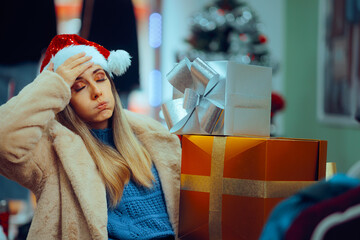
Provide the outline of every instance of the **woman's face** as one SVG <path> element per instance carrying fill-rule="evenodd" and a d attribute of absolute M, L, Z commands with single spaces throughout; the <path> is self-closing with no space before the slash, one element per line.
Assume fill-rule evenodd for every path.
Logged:
<path fill-rule="evenodd" d="M 112 116 L 114 109 L 115 100 L 112 92 L 110 80 L 107 77 L 104 70 L 98 65 L 94 65 L 89 68 L 78 77 L 71 88 L 71 92 L 72 96 L 70 102 L 72 107 L 80 118 L 89 125 L 92 129 L 103 129 L 108 127 L 109 120 Z"/>

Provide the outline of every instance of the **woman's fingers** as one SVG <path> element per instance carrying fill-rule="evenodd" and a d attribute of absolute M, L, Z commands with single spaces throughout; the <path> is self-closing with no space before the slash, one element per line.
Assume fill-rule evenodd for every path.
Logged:
<path fill-rule="evenodd" d="M 89 56 L 85 56 L 84 52 L 73 55 L 73 56 L 70 57 L 62 64 L 56 69 L 56 73 L 57 73 L 71 86 L 72 86 L 77 77 L 80 75 L 89 68 L 93 66 L 94 64 L 93 62 L 89 62 L 89 60 L 93 57 Z"/>
<path fill-rule="evenodd" d="M 72 70 L 74 73 L 74 75 L 78 76 L 80 75 L 89 68 L 93 66 L 95 64 L 92 62 L 86 62 L 86 63 L 79 65 L 73 68 Z"/>
<path fill-rule="evenodd" d="M 81 53 L 76 54 L 68 58 L 63 64 L 64 67 L 67 67 L 71 69 L 90 60 L 93 57 L 89 56 L 85 56 L 85 52 L 81 52 Z"/>
<path fill-rule="evenodd" d="M 72 86 L 78 76 L 80 75 L 89 68 L 94 65 L 94 63 L 87 60 L 81 60 L 80 63 L 82 64 L 71 67 L 71 64 L 66 65 L 62 64 L 56 69 L 56 73 L 57 73 L 71 86 Z"/>
<path fill-rule="evenodd" d="M 92 56 L 83 56 L 78 58 L 77 58 L 72 61 L 68 63 L 67 68 L 68 66 L 71 70 L 72 69 L 87 62 L 92 59 Z"/>
<path fill-rule="evenodd" d="M 85 52 L 81 52 L 81 53 L 76 54 L 68 58 L 63 64 L 64 66 L 68 66 L 69 65 L 74 61 L 77 59 L 78 59 L 85 56 Z"/>

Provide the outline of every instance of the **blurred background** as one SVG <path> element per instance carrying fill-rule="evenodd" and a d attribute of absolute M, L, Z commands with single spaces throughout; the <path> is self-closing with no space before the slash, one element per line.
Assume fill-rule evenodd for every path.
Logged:
<path fill-rule="evenodd" d="M 360 149 L 356 146 L 360 141 L 360 130 L 356 117 L 356 99 L 360 97 L 360 93 L 357 89 L 359 77 L 359 49 L 358 45 L 359 23 L 346 17 L 346 9 L 352 1 L 340 0 L 323 1 L 306 0 L 302 1 L 290 0 L 253 0 L 249 1 L 185 0 L 180 1 L 158 0 L 132 0 L 135 14 L 139 55 L 139 87 L 133 89 L 129 96 L 128 108 L 158 118 L 158 111 L 161 104 L 172 98 L 172 88 L 165 76 L 182 56 L 192 57 L 194 47 L 188 42 L 194 35 L 199 39 L 209 37 L 208 41 L 225 34 L 219 25 L 207 30 L 199 30 L 200 21 L 217 21 L 216 17 L 220 16 L 220 22 L 235 18 L 234 25 L 239 25 L 237 32 L 239 39 L 244 38 L 251 43 L 241 45 L 241 39 L 239 45 L 246 50 L 242 55 L 263 53 L 269 59 L 253 63 L 273 67 L 273 92 L 279 94 L 284 105 L 273 117 L 275 136 L 301 138 L 312 138 L 328 140 L 328 162 L 336 162 L 339 171 L 344 172 L 355 162 L 360 160 Z M 337 100 L 325 98 L 330 79 L 326 81 L 326 76 L 331 74 L 328 69 L 337 67 L 348 72 L 347 67 L 352 67 L 353 73 L 348 73 L 347 80 L 331 80 L 350 82 L 351 89 L 343 90 L 343 95 L 357 98 L 342 101 L 338 100 L 339 104 L 351 109 L 346 113 L 326 111 L 326 106 Z M 81 26 L 82 0 L 56 0 L 58 26 L 58 33 L 79 33 Z M 344 37 L 338 37 L 343 46 L 338 46 L 330 42 L 332 25 L 339 24 L 343 24 L 338 27 L 344 31 Z M 212 57 L 203 53 L 211 49 L 199 49 L 195 54 L 203 59 L 230 59 L 232 51 L 226 50 L 231 54 Z M 250 19 L 246 22 L 236 21 L 236 13 L 242 17 L 244 11 L 250 13 Z M 258 43 L 256 37 L 262 38 L 264 47 L 257 48 Z M 121 25 L 110 30 L 114 32 L 123 33 Z M 222 49 L 215 47 L 212 52 L 221 52 Z M 339 9 L 340 16 L 336 15 L 335 9 Z M 209 16 L 211 11 L 215 11 L 215 16 Z M 214 35 L 201 33 L 213 31 Z M 345 59 L 353 58 L 352 63 Z M 354 39 L 350 41 L 350 33 Z M 232 16 L 225 16 L 229 12 Z M 335 52 L 333 57 L 331 51 Z"/>
<path fill-rule="evenodd" d="M 117 87 L 124 105 L 128 109 L 148 115 L 164 123 L 159 114 L 161 105 L 172 98 L 172 88 L 166 79 L 166 75 L 178 61 L 187 56 L 192 61 L 196 56 L 206 60 L 232 60 L 247 64 L 266 66 L 273 68 L 272 89 L 272 136 L 295 138 L 320 139 L 328 141 L 327 161 L 336 163 L 338 172 L 345 172 L 360 159 L 360 130 L 359 126 L 360 112 L 360 60 L 359 36 L 360 7 L 356 0 L 238 0 L 131 0 L 47 0 L 39 7 L 40 1 L 4 1 L 0 15 L 10 15 L 10 9 L 14 9 L 16 18 L 1 18 L 1 23 L 7 31 L 1 31 L 2 46 L 12 51 L 2 59 L 0 63 L 1 98 L 3 102 L 15 95 L 24 84 L 19 84 L 15 76 L 4 74 L 26 62 L 36 63 L 36 72 L 42 55 L 55 33 L 59 34 L 68 33 L 77 34 L 103 45 L 110 50 L 117 49 L 126 49 L 133 57 L 133 63 L 130 71 L 119 79 Z M 0 177 L 0 199 L 12 198 L 29 200 L 26 191 Z M 34 41 L 41 42 L 34 37 L 44 40 L 34 57 L 16 61 L 11 56 L 27 56 L 30 48 L 22 49 L 20 53 L 14 54 L 16 46 Z M 40 9 L 47 16 L 37 22 L 29 20 L 36 14 L 32 8 Z M 25 23 L 29 25 L 25 31 L 20 29 Z M 19 15 L 20 7 L 24 12 Z"/>

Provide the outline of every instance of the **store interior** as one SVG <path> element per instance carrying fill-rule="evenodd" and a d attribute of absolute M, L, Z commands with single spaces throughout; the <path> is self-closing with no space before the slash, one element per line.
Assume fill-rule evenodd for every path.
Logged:
<path fill-rule="evenodd" d="M 360 160 L 360 149 L 357 145 L 360 141 L 360 32 L 359 15 L 355 20 L 350 18 L 344 1 L 308 0 L 241 0 L 242 15 L 237 15 L 237 10 L 230 7 L 234 1 L 223 1 L 222 7 L 215 4 L 216 0 L 183 0 L 179 1 L 163 0 L 132 0 L 135 19 L 136 36 L 138 59 L 132 59 L 138 62 L 138 78 L 133 85 L 120 95 L 124 105 L 129 110 L 150 116 L 167 126 L 160 106 L 173 98 L 173 86 L 168 82 L 167 75 L 179 61 L 187 57 L 192 61 L 197 56 L 207 61 L 229 60 L 272 68 L 272 80 L 271 87 L 272 97 L 271 136 L 283 138 L 326 140 L 327 144 L 326 161 L 336 164 L 336 172 L 345 173 Z M 54 0 L 55 4 L 58 34 L 79 34 L 85 21 L 83 0 Z M 33 205 L 28 206 L 20 201 L 13 204 L 13 211 L 23 211 L 23 219 L 17 219 L 18 223 L 25 222 L 31 211 L 23 209 L 35 207 L 34 199 L 27 198 Z M 115 23 L 106 27 L 112 34 L 130 38 L 127 30 L 123 33 L 124 28 L 128 29 L 130 23 Z M 340 12 L 338 4 L 342 5 L 346 14 Z M 16 236 L 18 229 L 14 228 L 12 234 Z M 235 36 L 235 43 L 230 41 Z M 123 77 L 121 81 L 128 81 Z"/>

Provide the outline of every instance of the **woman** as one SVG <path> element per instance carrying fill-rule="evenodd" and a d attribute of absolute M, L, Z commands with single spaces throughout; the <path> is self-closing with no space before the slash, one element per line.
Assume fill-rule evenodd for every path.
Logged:
<path fill-rule="evenodd" d="M 178 218 L 180 149 L 178 138 L 170 133 L 159 123 L 149 118 L 123 110 L 111 78 L 112 74 L 122 75 L 130 64 L 130 58 L 125 51 L 110 52 L 98 44 L 83 39 L 76 35 L 58 35 L 53 39 L 48 48 L 41 69 L 41 74 L 18 95 L 0 107 L 0 174 L 19 183 L 28 188 L 36 195 L 37 204 L 28 239 L 172 239 L 177 231 Z"/>

